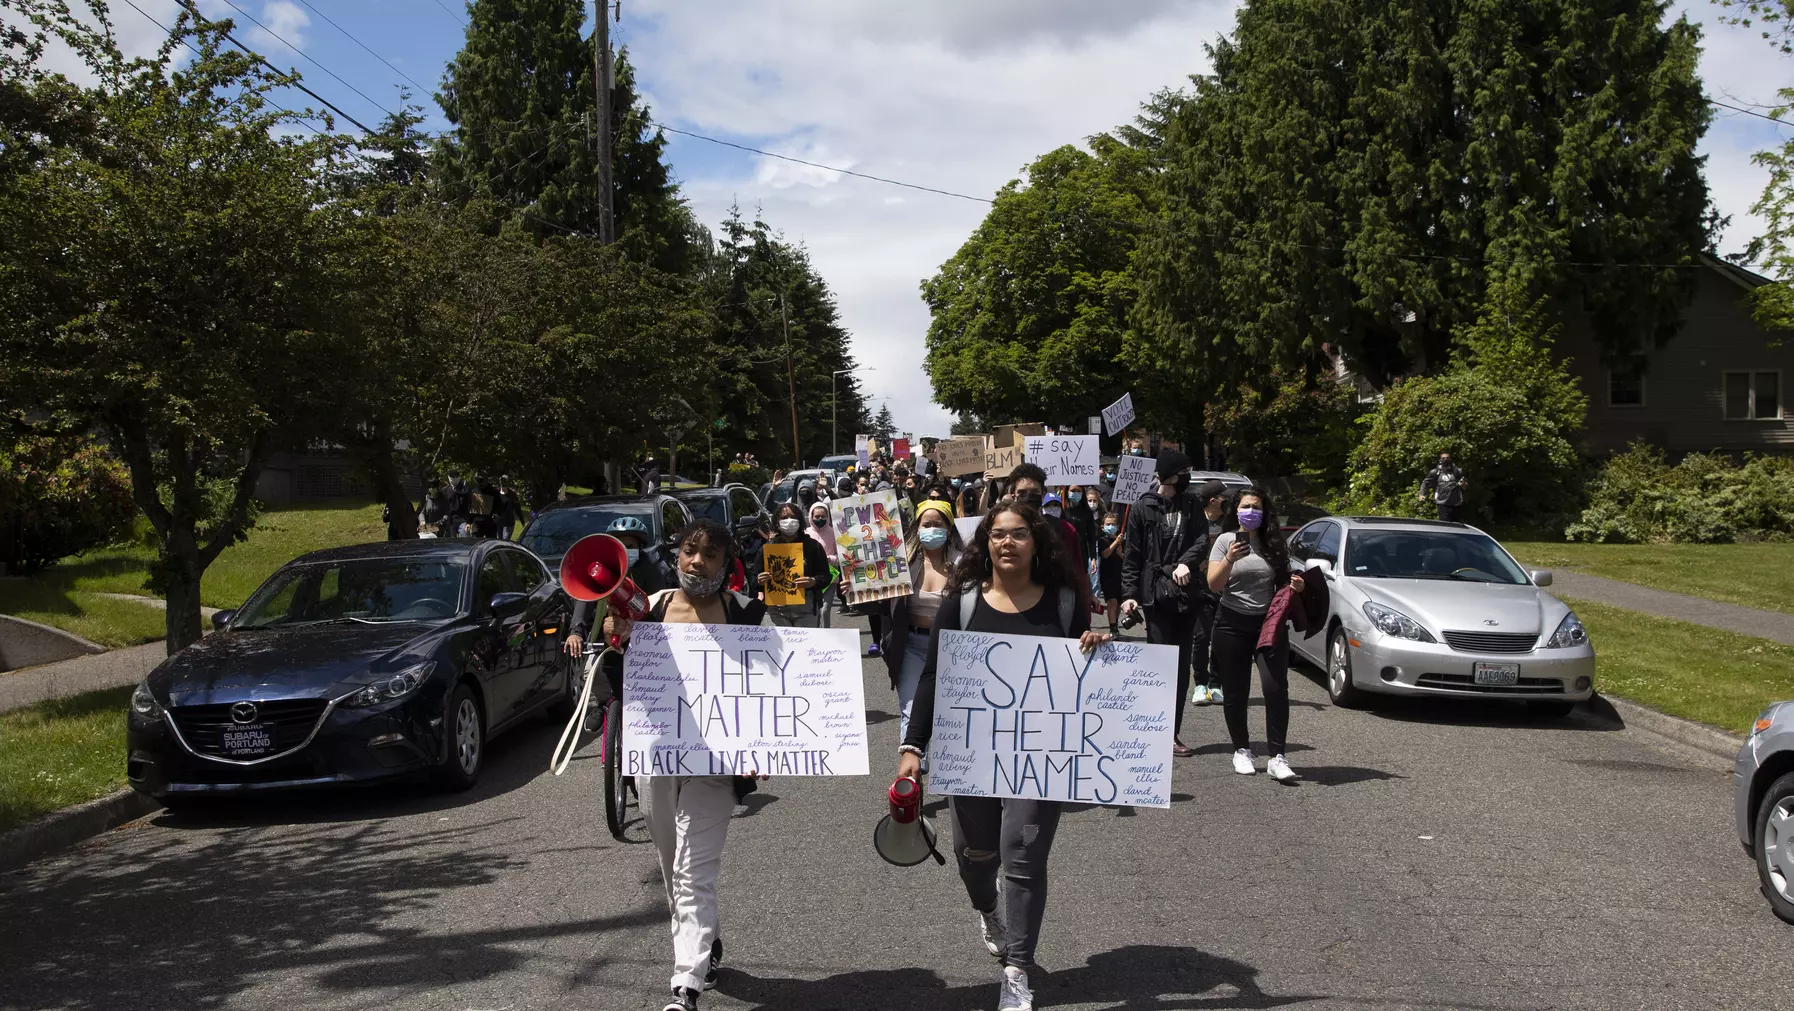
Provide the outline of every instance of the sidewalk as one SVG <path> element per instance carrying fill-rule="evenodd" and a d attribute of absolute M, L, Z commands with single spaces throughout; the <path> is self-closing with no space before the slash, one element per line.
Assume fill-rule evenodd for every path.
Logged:
<path fill-rule="evenodd" d="M 1559 569 L 1553 571 L 1553 585 L 1547 588 L 1553 594 L 1584 599 L 1611 606 L 1702 625 L 1794 646 L 1794 614 L 1750 608 L 1650 588 L 1639 585 Z"/>
<path fill-rule="evenodd" d="M 0 674 L 0 713 L 45 700 L 138 682 L 166 657 L 165 643 L 159 641 Z"/>

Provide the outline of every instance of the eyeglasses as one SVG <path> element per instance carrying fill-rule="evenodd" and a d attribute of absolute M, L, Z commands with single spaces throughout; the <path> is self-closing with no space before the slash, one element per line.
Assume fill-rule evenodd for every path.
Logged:
<path fill-rule="evenodd" d="M 1026 527 L 1008 529 L 991 529 L 988 540 L 993 543 L 1005 542 L 1024 543 L 1032 539 L 1031 531 Z"/>

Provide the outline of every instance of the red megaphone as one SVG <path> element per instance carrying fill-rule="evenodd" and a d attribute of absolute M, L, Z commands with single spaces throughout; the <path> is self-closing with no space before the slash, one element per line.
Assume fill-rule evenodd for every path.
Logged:
<path fill-rule="evenodd" d="M 620 539 L 601 533 L 584 537 L 574 544 L 563 557 L 560 572 L 562 587 L 575 599 L 585 601 L 606 600 L 613 615 L 631 621 L 639 620 L 648 613 L 647 597 L 627 575 L 628 561 L 627 549 Z M 618 637 L 612 637 L 611 646 L 619 645 Z"/>

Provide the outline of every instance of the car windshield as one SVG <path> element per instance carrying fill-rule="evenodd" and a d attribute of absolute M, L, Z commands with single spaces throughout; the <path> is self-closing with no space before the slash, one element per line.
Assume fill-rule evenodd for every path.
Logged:
<path fill-rule="evenodd" d="M 726 524 L 728 520 L 726 496 L 712 494 L 685 497 L 683 501 L 696 518 L 703 518 Z"/>
<path fill-rule="evenodd" d="M 461 608 L 465 563 L 457 559 L 369 558 L 291 565 L 278 571 L 244 604 L 233 625 L 236 630 L 281 627 L 339 621 L 377 622 L 438 620 L 455 616 Z"/>
<path fill-rule="evenodd" d="M 554 558 L 564 555 L 569 548 L 582 537 L 607 531 L 614 520 L 626 516 L 638 518 L 651 532 L 653 528 L 653 508 L 651 504 L 628 503 L 611 506 L 598 506 L 550 511 L 536 518 L 525 531 L 520 543 L 542 558 Z"/>
<path fill-rule="evenodd" d="M 1527 575 L 1492 538 L 1482 534 L 1439 531 L 1353 529 L 1348 535 L 1345 572 L 1353 578 L 1432 579 L 1523 585 L 1529 582 Z"/>

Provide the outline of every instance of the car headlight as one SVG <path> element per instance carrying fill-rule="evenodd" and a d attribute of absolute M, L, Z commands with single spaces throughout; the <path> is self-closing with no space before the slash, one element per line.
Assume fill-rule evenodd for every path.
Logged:
<path fill-rule="evenodd" d="M 351 708 L 367 707 L 392 701 L 404 697 L 417 689 L 428 677 L 435 667 L 435 661 L 428 661 L 382 677 L 378 680 L 360 687 L 341 699 L 339 705 Z"/>
<path fill-rule="evenodd" d="M 1544 645 L 1548 648 L 1566 648 L 1584 645 L 1589 642 L 1585 628 L 1574 613 L 1570 612 L 1566 614 L 1555 631 Z"/>
<path fill-rule="evenodd" d="M 1363 611 L 1374 627 L 1385 635 L 1422 642 L 1436 642 L 1430 633 L 1402 612 L 1368 601 L 1363 604 Z"/>
<path fill-rule="evenodd" d="M 137 715 L 146 719 L 159 719 L 163 712 L 163 708 L 154 696 L 145 680 L 137 686 L 130 700 L 131 709 Z"/>
<path fill-rule="evenodd" d="M 1753 724 L 1750 736 L 1754 737 L 1758 734 L 1768 730 L 1774 724 L 1776 712 L 1787 703 L 1778 702 L 1771 705 L 1760 714 Z"/>

